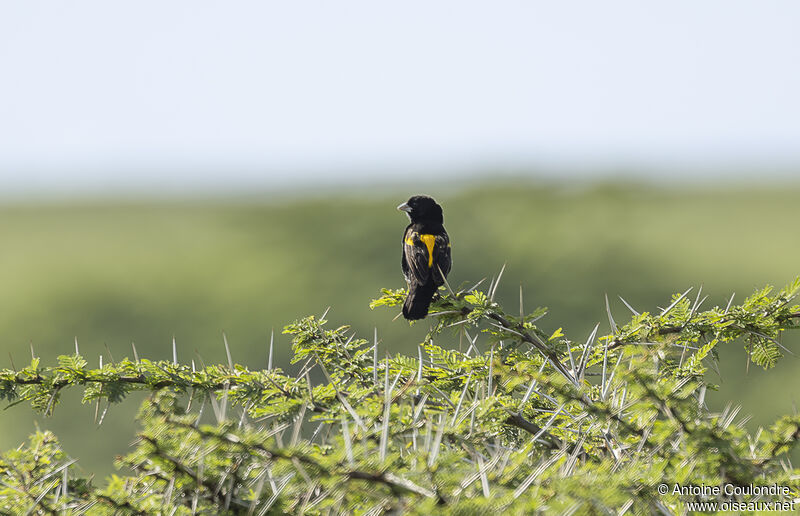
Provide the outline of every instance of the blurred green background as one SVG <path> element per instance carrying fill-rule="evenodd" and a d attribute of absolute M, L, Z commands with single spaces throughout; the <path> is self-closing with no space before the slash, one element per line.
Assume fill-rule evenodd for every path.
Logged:
<path fill-rule="evenodd" d="M 30 359 L 31 345 L 44 364 L 54 364 L 56 355 L 73 353 L 75 337 L 83 354 L 96 362 L 131 356 L 131 341 L 142 358 L 171 359 L 171 339 L 176 338 L 179 361 L 226 362 L 221 335 L 226 334 L 235 361 L 253 368 L 265 367 L 271 330 L 275 330 L 276 364 L 286 367 L 291 345 L 279 330 L 296 318 L 329 310 L 331 324 L 348 324 L 368 339 L 376 327 L 382 347 L 391 353 L 412 352 L 427 328 L 427 321 L 411 327 L 391 310 L 370 311 L 368 304 L 383 287 L 398 288 L 404 285 L 400 269 L 400 238 L 407 218 L 394 207 L 418 190 L 384 188 L 264 197 L 243 197 L 211 200 L 10 202 L 0 205 L 0 335 L 4 348 L 0 367 L 22 366 Z M 608 331 L 603 295 L 608 293 L 617 322 L 630 316 L 617 294 L 642 312 L 666 304 L 671 294 L 701 285 L 709 296 L 706 306 L 723 305 L 734 291 L 738 302 L 765 283 L 781 286 L 800 274 L 798 231 L 800 186 L 768 187 L 698 185 L 675 187 L 621 183 L 545 184 L 511 179 L 460 186 L 443 185 L 424 188 L 442 204 L 455 258 L 450 284 L 471 284 L 507 266 L 497 294 L 509 310 L 516 311 L 521 284 L 527 309 L 547 305 L 552 311 L 540 324 L 546 331 L 563 327 L 569 339 L 583 340 L 597 321 Z M 112 471 L 113 456 L 124 453 L 136 430 L 133 420 L 141 395 L 111 408 L 101 427 L 94 423 L 95 405 L 82 405 L 73 392 L 49 419 L 35 414 L 23 403 L 0 414 L 0 448 L 17 447 L 36 427 L 53 429 L 86 470 L 102 476 Z M 794 409 L 800 390 L 799 359 L 788 355 L 770 372 L 751 367 L 745 375 L 746 354 L 738 343 L 722 351 L 720 388 L 709 400 L 720 409 L 728 400 L 754 416 L 748 426 L 752 429 Z M 798 351 L 798 335 L 788 335 L 785 345 Z"/>

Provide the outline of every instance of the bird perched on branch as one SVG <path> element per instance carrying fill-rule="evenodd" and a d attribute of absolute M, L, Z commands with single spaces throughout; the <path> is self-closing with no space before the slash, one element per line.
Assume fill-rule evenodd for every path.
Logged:
<path fill-rule="evenodd" d="M 409 320 L 422 319 L 427 315 L 430 303 L 439 286 L 443 285 L 446 277 L 451 268 L 451 249 L 449 237 L 443 225 L 443 214 L 441 206 L 431 197 L 422 195 L 412 197 L 406 202 L 398 206 L 398 210 L 406 212 L 411 222 L 406 228 L 403 237 L 402 270 L 408 285 L 408 293 L 402 308 L 403 316 Z"/>

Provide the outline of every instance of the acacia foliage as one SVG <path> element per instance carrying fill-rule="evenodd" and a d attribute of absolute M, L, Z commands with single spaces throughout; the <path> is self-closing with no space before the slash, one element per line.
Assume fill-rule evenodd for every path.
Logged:
<path fill-rule="evenodd" d="M 330 329 L 325 318 L 307 317 L 285 327 L 293 342 L 292 374 L 279 368 L 252 370 L 231 363 L 200 368 L 172 361 L 124 360 L 92 369 L 79 354 L 59 357 L 56 366 L 42 366 L 38 357 L 22 370 L 0 370 L 0 397 L 13 403 L 28 402 L 36 412 L 53 413 L 64 388 L 83 388 L 83 401 L 102 405 L 121 402 L 133 389 L 153 392 L 138 414 L 140 427 L 133 450 L 117 462 L 133 473 L 115 475 L 101 482 L 78 475 L 71 460 L 51 432 L 37 432 L 27 445 L 0 455 L 0 512 L 12 514 L 304 514 L 472 513 L 683 513 L 690 498 L 658 494 L 657 485 L 777 484 L 791 487 L 790 500 L 800 496 L 800 475 L 787 456 L 800 438 L 800 415 L 786 415 L 754 435 L 746 433 L 734 407 L 718 413 L 706 407 L 707 367 L 739 340 L 755 365 L 771 368 L 782 355 L 781 333 L 798 327 L 800 307 L 793 305 L 800 279 L 778 292 L 766 287 L 739 304 L 702 310 L 701 295 L 676 294 L 663 310 L 637 313 L 626 324 L 618 324 L 608 310 L 610 334 L 598 337 L 598 327 L 581 343 L 568 339 L 561 328 L 545 332 L 540 322 L 547 310 L 512 316 L 494 301 L 495 283 L 484 292 L 475 288 L 442 294 L 431 306 L 430 331 L 416 354 L 378 357 L 377 342 L 355 337 L 346 325 Z M 386 290 L 370 306 L 394 308 L 402 303 L 404 290 Z"/>

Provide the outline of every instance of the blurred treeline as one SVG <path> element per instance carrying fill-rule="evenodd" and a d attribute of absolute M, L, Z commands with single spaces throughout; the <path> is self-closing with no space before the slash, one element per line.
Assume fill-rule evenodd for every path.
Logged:
<path fill-rule="evenodd" d="M 180 361 L 227 362 L 222 335 L 226 333 L 234 361 L 255 369 L 265 367 L 270 334 L 275 329 L 276 365 L 286 366 L 290 343 L 280 332 L 283 325 L 306 314 L 321 314 L 328 306 L 331 324 L 351 324 L 360 335 L 371 338 L 376 327 L 383 351 L 413 353 L 429 322 L 411 326 L 384 310 L 370 311 L 367 304 L 383 288 L 404 286 L 400 268 L 400 238 L 407 221 L 394 207 L 416 192 L 433 194 L 442 205 L 455 256 L 450 285 L 469 286 L 506 268 L 497 296 L 509 311 L 518 305 L 521 284 L 526 310 L 545 305 L 552 310 L 539 324 L 547 331 L 562 327 L 570 339 L 583 340 L 597 321 L 608 332 L 604 295 L 608 294 L 617 322 L 631 315 L 616 295 L 620 295 L 640 312 L 667 305 L 671 294 L 702 285 L 707 306 L 724 305 L 733 291 L 739 301 L 767 282 L 780 287 L 800 274 L 800 239 L 798 233 L 800 187 L 658 187 L 621 184 L 546 186 L 522 183 L 480 184 L 460 191 L 446 186 L 390 191 L 335 192 L 312 197 L 142 202 L 112 201 L 6 203 L 0 207 L 0 315 L 1 367 L 20 366 L 30 360 L 31 348 L 50 365 L 58 354 L 72 354 L 76 336 L 82 355 L 107 361 L 132 355 L 131 341 L 142 358 L 171 359 L 174 335 Z M 15 447 L 38 425 L 56 431 L 68 452 L 89 471 L 108 474 L 113 456 L 122 453 L 135 434 L 133 418 L 140 397 L 111 408 L 101 428 L 94 423 L 95 406 L 83 406 L 69 394 L 52 419 L 33 414 L 25 403 L 0 413 L 0 449 Z M 800 390 L 799 360 L 790 356 L 767 374 L 747 364 L 743 346 L 722 350 L 720 387 L 710 403 L 733 400 L 754 416 L 748 427 L 769 423 L 778 414 L 792 412 Z M 800 335 L 788 335 L 784 344 L 800 354 Z"/>

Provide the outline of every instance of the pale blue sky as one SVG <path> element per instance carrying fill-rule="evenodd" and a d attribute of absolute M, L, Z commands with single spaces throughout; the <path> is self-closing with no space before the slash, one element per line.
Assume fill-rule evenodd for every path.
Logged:
<path fill-rule="evenodd" d="M 787 169 L 800 164 L 800 7 L 797 1 L 495 1 L 335 1 L 303 2 L 164 0 L 58 2 L 20 0 L 0 3 L 0 177 L 4 191 L 168 190 L 268 188 L 302 181 L 357 182 L 408 171 L 421 180 L 432 170 L 460 173 L 493 169 L 535 169 L 552 175 L 605 173 L 623 166 L 632 174 L 690 175 Z"/>

